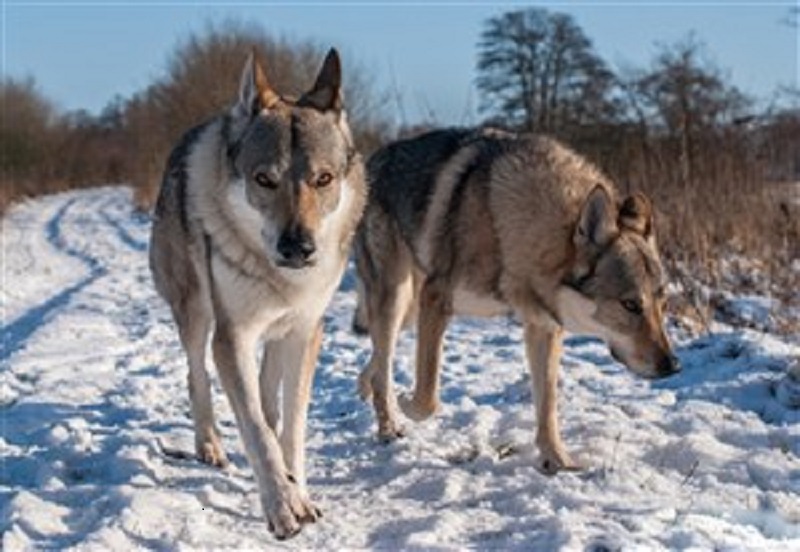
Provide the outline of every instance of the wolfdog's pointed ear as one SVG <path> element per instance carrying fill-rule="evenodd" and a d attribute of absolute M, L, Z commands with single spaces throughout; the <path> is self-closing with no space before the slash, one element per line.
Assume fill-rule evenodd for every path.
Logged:
<path fill-rule="evenodd" d="M 620 227 L 629 229 L 642 235 L 646 239 L 653 237 L 654 227 L 654 219 L 653 210 L 651 202 L 647 196 L 640 192 L 636 192 L 625 199 L 620 208 L 618 222 Z"/>
<path fill-rule="evenodd" d="M 242 73 L 239 90 L 237 108 L 238 113 L 244 116 L 252 116 L 264 109 L 272 108 L 280 99 L 279 95 L 273 90 L 269 84 L 265 73 L 255 54 L 255 50 L 251 50 Z"/>
<path fill-rule="evenodd" d="M 609 243 L 618 232 L 615 216 L 615 205 L 609 193 L 604 186 L 597 184 L 588 195 L 583 205 L 573 238 L 574 243 L 579 246 L 591 245 L 601 247 Z"/>
<path fill-rule="evenodd" d="M 312 89 L 303 95 L 298 102 L 298 105 L 304 105 L 313 107 L 322 111 L 334 110 L 339 112 L 342 108 L 341 81 L 341 64 L 339 54 L 335 48 L 331 48 L 328 52 Z"/>

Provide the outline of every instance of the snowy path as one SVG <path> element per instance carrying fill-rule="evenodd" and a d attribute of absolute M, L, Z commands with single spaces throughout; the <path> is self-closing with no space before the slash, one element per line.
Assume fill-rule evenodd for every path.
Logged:
<path fill-rule="evenodd" d="M 518 327 L 509 321 L 460 320 L 450 328 L 446 341 L 442 412 L 433 421 L 411 426 L 408 438 L 386 447 L 375 440 L 371 409 L 356 398 L 355 377 L 367 358 L 369 343 L 348 331 L 354 302 L 352 274 L 348 274 L 326 317 L 325 341 L 315 381 L 309 432 L 309 485 L 325 519 L 286 544 L 272 541 L 262 520 L 255 484 L 241 448 L 228 406 L 217 385 L 215 401 L 232 467 L 222 472 L 173 453 L 193 450 L 184 360 L 166 306 L 154 295 L 147 267 L 148 221 L 132 216 L 128 191 L 116 187 L 48 197 L 13 208 L 3 222 L 2 343 L 0 354 L 0 540 L 3 550 L 75 548 L 80 550 L 298 548 L 593 550 L 729 547 L 746 550 L 800 550 L 800 413 L 776 401 L 776 385 L 800 348 L 768 334 L 726 331 L 679 345 L 683 374 L 653 385 L 626 373 L 596 340 L 569 337 L 563 362 L 560 409 L 565 442 L 586 470 L 547 478 L 533 469 L 533 411 Z M 409 386 L 414 335 L 406 334 L 399 345 L 397 378 L 400 388 Z"/>

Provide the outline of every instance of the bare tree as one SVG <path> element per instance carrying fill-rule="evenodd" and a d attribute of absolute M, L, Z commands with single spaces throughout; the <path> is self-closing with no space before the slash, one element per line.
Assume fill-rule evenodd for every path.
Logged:
<path fill-rule="evenodd" d="M 591 41 L 570 15 L 535 8 L 506 12 L 487 20 L 478 45 L 477 86 L 481 95 L 480 109 L 496 120 L 509 126 L 535 131 L 563 134 L 573 128 L 602 121 L 612 117 L 615 110 L 614 103 L 609 99 L 614 79 L 613 75 L 604 62 L 594 53 Z"/>
<path fill-rule="evenodd" d="M 721 70 L 705 58 L 705 46 L 690 34 L 686 39 L 670 46 L 662 46 L 650 70 L 641 75 L 637 84 L 640 101 L 649 108 L 651 120 L 655 121 L 679 144 L 682 178 L 685 183 L 691 183 L 694 175 L 696 140 L 702 134 L 709 135 L 731 124 L 745 116 L 750 105 L 748 98 L 736 87 L 728 83 Z"/>

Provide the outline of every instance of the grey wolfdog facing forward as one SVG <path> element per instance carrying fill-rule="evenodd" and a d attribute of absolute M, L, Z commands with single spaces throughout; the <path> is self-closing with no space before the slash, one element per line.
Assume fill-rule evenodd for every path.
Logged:
<path fill-rule="evenodd" d="M 558 372 L 563 329 L 600 337 L 609 344 L 612 355 L 640 375 L 652 378 L 669 376 L 679 369 L 663 329 L 664 277 L 656 246 L 651 203 L 640 193 L 619 202 L 612 183 L 593 166 L 555 140 L 533 135 L 513 135 L 493 130 L 450 130 L 433 132 L 387 146 L 372 156 L 367 167 L 371 195 L 354 244 L 363 301 L 354 327 L 367 325 L 373 346 L 372 357 L 359 378 L 361 396 L 373 399 L 380 437 L 390 439 L 400 435 L 392 383 L 392 361 L 397 335 L 409 309 L 418 308 L 416 379 L 413 397 L 400 400 L 406 416 L 419 421 L 437 410 L 442 338 L 450 316 L 459 313 L 482 316 L 513 313 L 523 322 L 526 353 L 534 387 L 538 427 L 536 439 L 541 455 L 539 468 L 548 473 L 577 467 L 562 445 L 556 412 Z"/>
<path fill-rule="evenodd" d="M 321 340 L 321 318 L 344 271 L 351 239 L 363 211 L 366 195 L 362 162 L 354 149 L 341 100 L 339 55 L 331 49 L 311 90 L 296 100 L 280 96 L 269 87 L 265 73 L 252 54 L 246 64 L 234 108 L 187 133 L 170 156 L 158 200 L 152 234 L 150 260 L 156 288 L 170 306 L 188 359 L 190 395 L 197 453 L 201 461 L 220 466 L 227 462 L 213 417 L 209 381 L 205 367 L 206 346 L 213 327 L 212 351 L 220 379 L 234 412 L 248 458 L 257 480 L 268 527 L 280 539 L 297 533 L 303 523 L 315 520 L 320 513 L 307 497 L 304 468 L 305 426 L 313 374 Z M 279 431 L 278 389 L 282 385 L 282 426 Z M 255 349 L 262 341 L 265 345 L 259 370 Z"/>

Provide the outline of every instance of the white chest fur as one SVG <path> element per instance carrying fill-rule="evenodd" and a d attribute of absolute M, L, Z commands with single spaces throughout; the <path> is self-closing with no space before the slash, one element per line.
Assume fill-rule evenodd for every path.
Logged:
<path fill-rule="evenodd" d="M 231 214 L 229 220 L 237 229 L 234 235 L 248 242 L 249 251 L 258 252 L 271 268 L 264 278 L 244 273 L 230 255 L 226 260 L 216 255 L 212 261 L 215 290 L 232 320 L 241 328 L 271 339 L 278 339 L 293 327 L 304 324 L 316 324 L 327 306 L 340 280 L 346 261 L 346 253 L 341 250 L 342 235 L 348 225 L 354 195 L 347 182 L 343 182 L 342 195 L 336 210 L 324 218 L 316 236 L 317 248 L 316 264 L 302 269 L 280 268 L 273 261 L 277 254 L 273 250 L 279 231 L 271 222 L 248 202 L 244 181 L 230 183 L 225 196 L 225 207 Z M 236 246 L 228 242 L 221 245 L 223 249 Z"/>
<path fill-rule="evenodd" d="M 212 262 L 212 267 L 215 292 L 231 321 L 243 331 L 270 339 L 280 339 L 291 329 L 303 326 L 312 327 L 321 317 L 331 298 L 341 277 L 344 261 L 339 266 L 325 267 L 320 266 L 294 271 L 290 269 L 281 270 L 276 282 L 268 282 L 244 274 L 217 256 Z"/>

